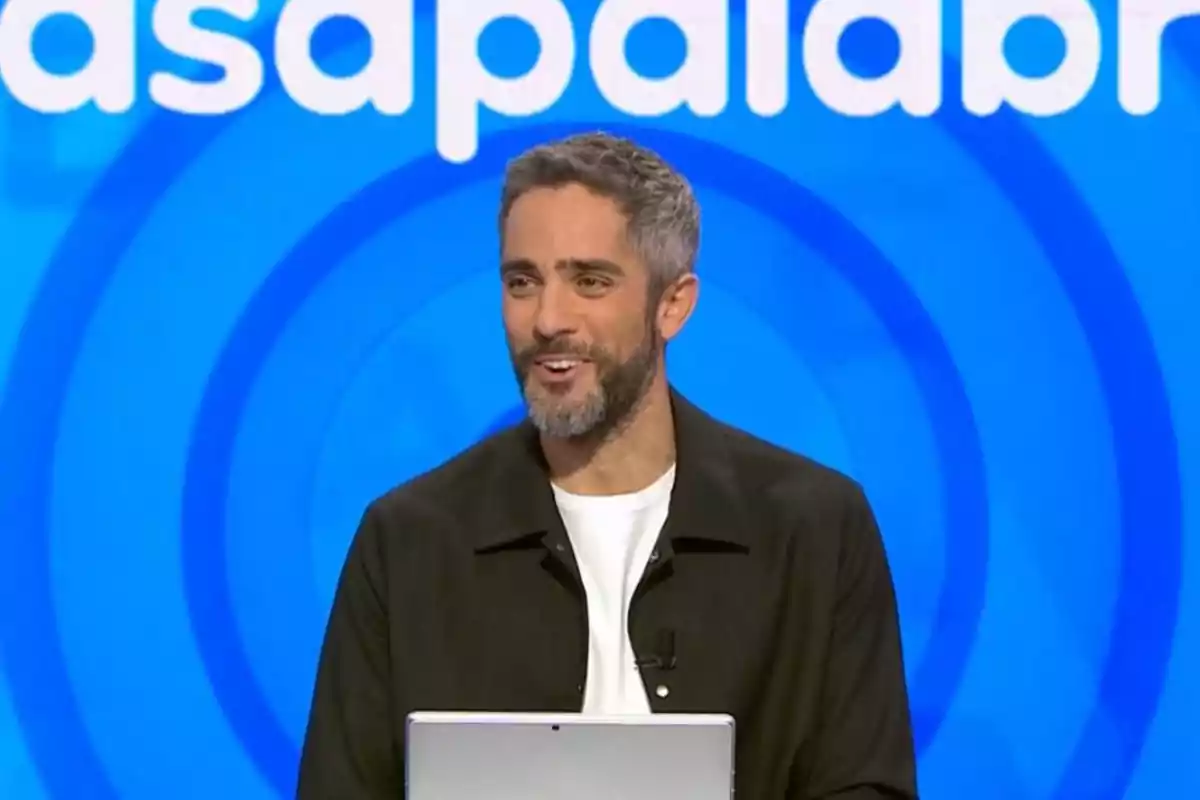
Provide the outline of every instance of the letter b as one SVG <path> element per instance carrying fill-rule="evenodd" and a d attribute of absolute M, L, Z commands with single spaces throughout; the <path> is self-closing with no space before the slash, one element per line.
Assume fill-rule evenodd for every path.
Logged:
<path fill-rule="evenodd" d="M 995 113 L 1006 100 L 1016 110 L 1033 115 L 1046 116 L 1064 112 L 1079 104 L 1090 91 L 1096 79 L 1100 63 L 1101 47 L 1099 24 L 1088 0 L 964 0 L 963 25 L 963 97 L 965 108 L 980 116 Z M 1066 42 L 1066 56 L 1053 74 L 1039 78 L 1027 78 L 1014 72 L 1008 62 L 1004 50 L 1007 34 L 1017 22 L 1030 17 L 1047 18 L 1060 29 Z"/>

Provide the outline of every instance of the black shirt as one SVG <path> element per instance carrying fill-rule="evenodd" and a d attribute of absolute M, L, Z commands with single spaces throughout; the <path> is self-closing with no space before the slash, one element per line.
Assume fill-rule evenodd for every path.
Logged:
<path fill-rule="evenodd" d="M 630 640 L 640 662 L 653 712 L 725 712 L 736 719 L 736 794 L 749 800 L 916 799 L 916 767 L 894 589 L 880 533 L 860 486 L 838 472 L 715 420 L 672 390 L 678 467 L 667 521 L 631 605 Z M 323 645 L 299 772 L 299 800 L 395 800 L 404 796 L 404 721 L 411 710 L 578 712 L 582 705 L 589 642 L 585 596 L 533 427 L 527 421 L 488 438 L 437 468 L 397 487 L 370 504 L 354 537 L 338 586 Z"/>

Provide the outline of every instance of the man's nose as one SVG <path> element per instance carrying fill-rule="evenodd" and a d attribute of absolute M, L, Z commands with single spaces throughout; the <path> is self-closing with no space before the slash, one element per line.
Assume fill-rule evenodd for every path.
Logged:
<path fill-rule="evenodd" d="M 539 297 L 535 327 L 540 336 L 548 339 L 574 331 L 575 321 L 573 308 L 569 291 L 560 285 L 550 284 L 544 288 Z"/>

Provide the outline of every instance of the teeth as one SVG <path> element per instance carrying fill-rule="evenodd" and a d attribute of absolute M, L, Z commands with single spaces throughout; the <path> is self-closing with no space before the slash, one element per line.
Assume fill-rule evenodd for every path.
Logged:
<path fill-rule="evenodd" d="M 548 368 L 556 370 L 563 370 L 568 369 L 576 365 L 578 362 L 571 360 L 559 360 L 555 361 L 549 361 L 545 362 Z"/>

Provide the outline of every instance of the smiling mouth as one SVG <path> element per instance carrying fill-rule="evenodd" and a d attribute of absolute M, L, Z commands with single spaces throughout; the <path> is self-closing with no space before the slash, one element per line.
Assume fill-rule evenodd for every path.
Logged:
<path fill-rule="evenodd" d="M 579 359 L 569 358 L 561 358 L 559 359 L 548 359 L 537 362 L 543 367 L 553 372 L 560 373 L 564 373 L 568 371 L 582 363 Z"/>
<path fill-rule="evenodd" d="M 562 356 L 540 358 L 535 361 L 535 365 L 543 377 L 554 379 L 565 379 L 573 377 L 580 368 L 587 362 L 583 359 L 575 357 Z"/>

